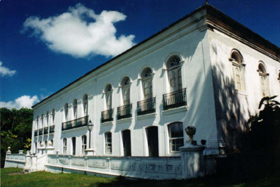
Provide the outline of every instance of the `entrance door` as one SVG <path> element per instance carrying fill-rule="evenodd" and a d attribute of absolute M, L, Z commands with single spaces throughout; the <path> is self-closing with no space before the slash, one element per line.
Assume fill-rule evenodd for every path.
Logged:
<path fill-rule="evenodd" d="M 146 129 L 148 144 L 149 156 L 152 157 L 157 157 L 159 156 L 158 145 L 158 127 L 150 127 Z"/>
<path fill-rule="evenodd" d="M 75 155 L 76 151 L 76 139 L 74 136 L 72 139 L 72 149 L 73 147 L 72 151 L 72 155 Z"/>
<path fill-rule="evenodd" d="M 131 141 L 130 130 L 125 130 L 123 131 L 122 132 L 123 146 L 124 156 L 131 156 Z"/>

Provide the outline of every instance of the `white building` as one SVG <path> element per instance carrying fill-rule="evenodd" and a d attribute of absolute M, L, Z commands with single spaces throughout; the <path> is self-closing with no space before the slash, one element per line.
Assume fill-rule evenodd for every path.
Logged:
<path fill-rule="evenodd" d="M 184 146 L 189 138 L 183 131 L 188 126 L 196 126 L 196 134 L 194 138 L 200 145 L 200 140 L 205 139 L 207 147 L 204 154 L 225 154 L 224 149 L 230 150 L 238 145 L 237 134 L 242 131 L 248 130 L 247 120 L 257 112 L 258 104 L 263 96 L 280 94 L 280 49 L 252 31 L 227 16 L 209 4 L 203 6 L 135 46 L 91 71 L 34 106 L 34 114 L 31 152 L 41 156 L 47 153 L 56 154 L 60 157 L 67 155 L 72 158 L 83 159 L 75 164 L 79 167 L 89 167 L 89 163 L 83 166 L 77 163 L 82 163 L 85 155 L 93 155 L 102 160 L 111 156 L 115 156 L 119 158 L 129 156 L 142 158 L 147 157 L 180 157 L 179 147 Z M 48 161 L 48 170 L 54 170 L 57 161 Z M 94 128 L 89 132 L 87 125 L 90 120 Z M 67 161 L 60 159 L 60 168 Z M 97 164 L 95 168 L 103 168 Z"/>

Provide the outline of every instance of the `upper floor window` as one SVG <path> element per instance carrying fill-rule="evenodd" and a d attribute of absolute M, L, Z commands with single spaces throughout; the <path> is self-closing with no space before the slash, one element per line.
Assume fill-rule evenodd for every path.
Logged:
<path fill-rule="evenodd" d="M 88 114 L 88 96 L 86 93 L 83 98 L 83 103 L 84 115 L 87 116 Z"/>
<path fill-rule="evenodd" d="M 63 154 L 66 154 L 67 152 L 67 139 L 65 137 L 63 140 Z"/>
<path fill-rule="evenodd" d="M 88 136 L 84 135 L 82 137 L 82 154 L 85 155 L 85 152 L 87 144 L 87 137 Z"/>
<path fill-rule="evenodd" d="M 170 152 L 175 152 L 179 151 L 179 147 L 183 146 L 184 145 L 183 138 L 183 123 L 181 122 L 176 122 L 168 125 L 169 142 L 169 148 Z"/>
<path fill-rule="evenodd" d="M 41 118 L 42 127 L 44 127 L 44 115 L 42 113 Z"/>
<path fill-rule="evenodd" d="M 123 100 L 123 104 L 126 105 L 130 104 L 130 79 L 128 77 L 124 77 L 122 81 L 122 88 Z"/>
<path fill-rule="evenodd" d="M 262 97 L 268 96 L 269 94 L 268 75 L 270 74 L 268 74 L 264 65 L 265 64 L 260 63 L 258 66 L 258 70 L 257 71 L 259 72 L 260 80 L 260 84 Z"/>
<path fill-rule="evenodd" d="M 144 69 L 141 75 L 143 88 L 144 99 L 148 99 L 153 97 L 152 86 L 152 70 L 149 68 L 145 68 L 147 69 Z"/>
<path fill-rule="evenodd" d="M 105 135 L 105 153 L 108 154 L 112 154 L 112 137 L 111 132 L 106 132 Z"/>
<path fill-rule="evenodd" d="M 112 109 L 112 88 L 111 84 L 108 84 L 105 89 L 106 104 L 107 110 Z"/>
<path fill-rule="evenodd" d="M 77 119 L 77 99 L 74 99 L 73 104 L 74 120 L 75 119 Z"/>
<path fill-rule="evenodd" d="M 66 103 L 64 107 L 64 109 L 65 113 L 64 111 L 65 117 L 65 121 L 69 120 L 68 119 L 68 103 Z"/>
<path fill-rule="evenodd" d="M 182 89 L 182 85 L 181 70 L 180 61 L 181 61 L 179 57 L 178 56 L 174 56 L 168 61 L 167 65 L 168 71 L 168 76 L 170 88 L 171 93 L 172 92 Z"/>
<path fill-rule="evenodd" d="M 244 67 L 242 55 L 236 50 L 233 50 L 232 54 L 231 52 L 231 56 L 230 60 L 232 63 L 233 76 L 234 82 L 234 86 L 236 90 L 245 90 L 244 73 L 245 69 Z"/>
<path fill-rule="evenodd" d="M 37 116 L 37 129 L 39 129 L 39 116 Z"/>
<path fill-rule="evenodd" d="M 54 125 L 55 119 L 55 109 L 53 109 L 52 116 L 52 122 Z"/>
<path fill-rule="evenodd" d="M 49 124 L 49 112 L 47 112 L 46 121 L 48 127 Z"/>

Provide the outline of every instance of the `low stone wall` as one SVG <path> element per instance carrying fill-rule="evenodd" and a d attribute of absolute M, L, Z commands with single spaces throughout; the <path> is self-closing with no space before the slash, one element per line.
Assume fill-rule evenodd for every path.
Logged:
<path fill-rule="evenodd" d="M 15 167 L 20 168 L 24 168 L 25 164 L 25 155 L 23 154 L 6 154 L 6 156 L 4 168 Z"/>
<path fill-rule="evenodd" d="M 182 179 L 182 162 L 181 157 L 159 157 L 155 158 L 149 157 L 120 157 L 86 156 L 82 157 L 57 155 L 47 155 L 47 163 L 45 166 L 47 171 L 59 173 L 61 172 L 70 173 L 84 173 L 98 175 L 121 176 L 138 178 L 151 179 Z"/>

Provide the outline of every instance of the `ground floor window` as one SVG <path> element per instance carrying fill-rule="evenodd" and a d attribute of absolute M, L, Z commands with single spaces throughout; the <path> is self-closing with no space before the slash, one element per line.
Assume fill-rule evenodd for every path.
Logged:
<path fill-rule="evenodd" d="M 76 139 L 74 136 L 72 139 L 72 155 L 76 155 Z"/>
<path fill-rule="evenodd" d="M 183 138 L 183 123 L 181 122 L 176 122 L 168 125 L 169 142 L 169 148 L 170 152 L 178 152 L 180 147 L 184 145 Z"/>
<path fill-rule="evenodd" d="M 105 153 L 108 154 L 112 154 L 112 137 L 111 132 L 106 132 L 105 135 Z"/>
<path fill-rule="evenodd" d="M 67 152 L 67 139 L 65 137 L 63 140 L 63 154 L 66 154 Z"/>
<path fill-rule="evenodd" d="M 82 154 L 85 155 L 85 152 L 87 144 L 87 136 L 85 135 L 83 136 L 82 137 Z"/>

